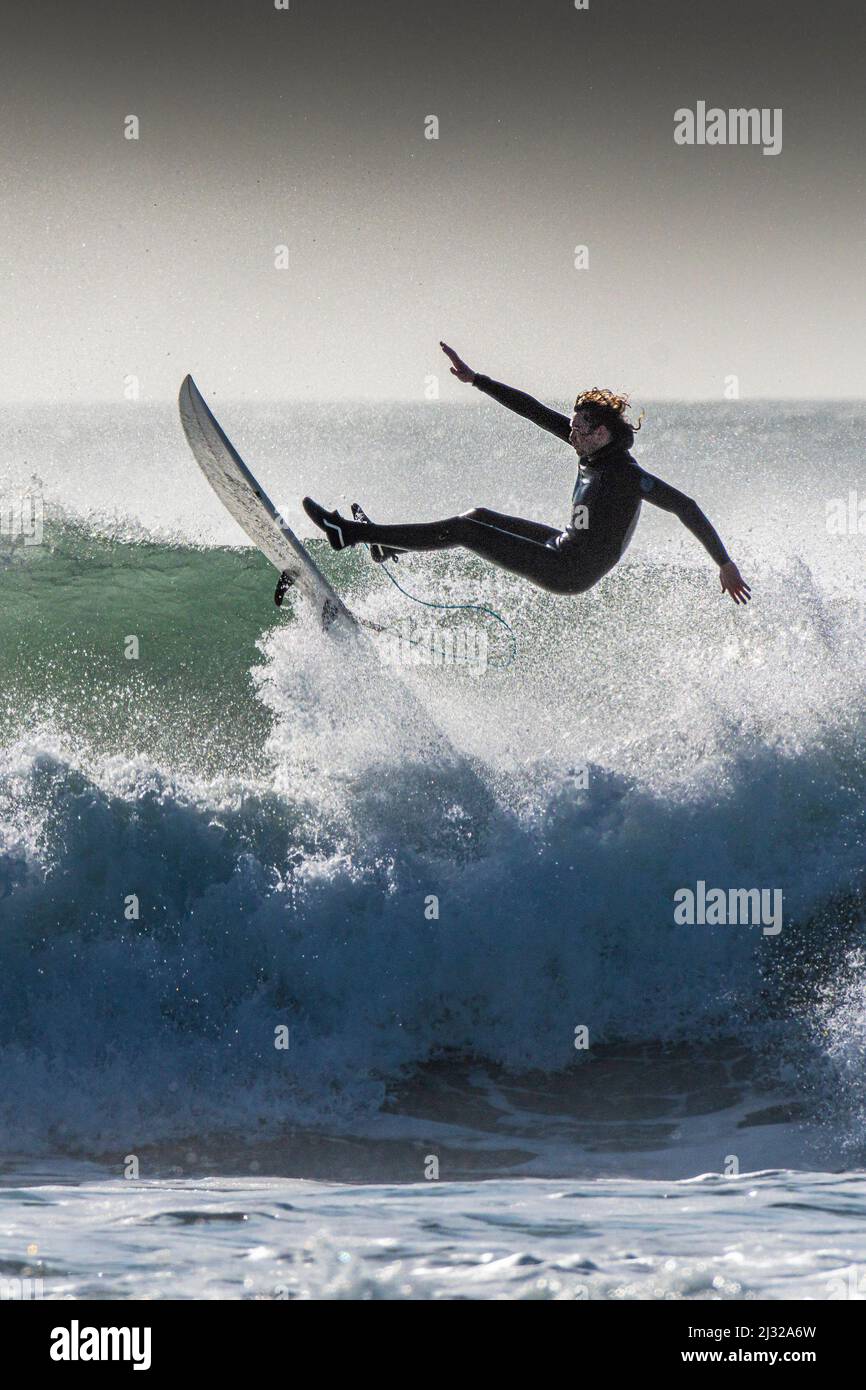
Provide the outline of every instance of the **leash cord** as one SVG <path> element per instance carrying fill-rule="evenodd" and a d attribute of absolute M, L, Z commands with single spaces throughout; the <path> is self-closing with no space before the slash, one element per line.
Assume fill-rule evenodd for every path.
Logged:
<path fill-rule="evenodd" d="M 384 572 L 401 594 L 422 606 L 435 609 L 465 611 L 477 611 L 495 620 L 508 632 L 511 643 L 511 651 L 507 661 L 492 663 L 498 669 L 505 669 L 513 663 L 516 657 L 517 645 L 516 635 L 508 622 L 497 612 L 488 606 L 474 603 L 443 603 L 424 600 L 412 594 L 401 586 L 384 563 L 377 566 Z M 390 629 L 367 621 L 364 625 L 380 632 L 386 632 Z M 410 645 L 420 645 L 420 643 L 408 638 Z"/>

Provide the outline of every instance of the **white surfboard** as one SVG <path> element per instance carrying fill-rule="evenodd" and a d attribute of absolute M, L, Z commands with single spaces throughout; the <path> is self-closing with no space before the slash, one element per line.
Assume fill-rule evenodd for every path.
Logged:
<path fill-rule="evenodd" d="M 314 562 L 307 550 L 284 521 L 211 412 L 191 376 L 187 375 L 180 389 L 179 404 L 181 422 L 195 460 L 218 497 L 249 538 L 277 569 L 290 575 L 293 585 L 311 601 L 319 614 L 323 629 L 349 632 L 359 637 L 363 629 Z"/>

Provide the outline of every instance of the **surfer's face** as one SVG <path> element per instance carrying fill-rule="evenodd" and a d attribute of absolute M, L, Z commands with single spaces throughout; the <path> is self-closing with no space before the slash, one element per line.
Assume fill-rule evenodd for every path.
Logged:
<path fill-rule="evenodd" d="M 610 441 L 611 437 L 610 432 L 606 426 L 602 425 L 593 428 L 584 412 L 576 411 L 572 418 L 569 442 L 579 455 L 584 456 L 589 455 L 597 451 Z"/>

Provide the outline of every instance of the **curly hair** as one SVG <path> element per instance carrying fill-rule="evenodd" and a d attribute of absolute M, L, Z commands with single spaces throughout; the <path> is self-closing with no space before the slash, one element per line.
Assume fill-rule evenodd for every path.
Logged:
<path fill-rule="evenodd" d="M 640 430 L 645 415 L 642 411 L 636 424 L 632 424 L 627 418 L 630 402 L 629 396 L 624 394 L 619 395 L 605 388 L 593 388 L 579 393 L 575 401 L 574 410 L 586 415 L 591 425 L 596 428 L 603 425 L 609 429 L 613 438 L 624 434 L 631 430 Z"/>

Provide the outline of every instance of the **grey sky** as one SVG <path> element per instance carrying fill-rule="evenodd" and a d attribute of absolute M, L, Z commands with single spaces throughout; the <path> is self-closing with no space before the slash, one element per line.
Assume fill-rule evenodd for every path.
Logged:
<path fill-rule="evenodd" d="M 866 353 L 864 12 L 847 4 L 594 0 L 581 12 L 568 0 L 291 0 L 288 12 L 265 0 L 69 4 L 32 0 L 4 20 L 0 79 L 3 399 L 121 398 L 126 375 L 137 375 L 143 400 L 170 398 L 189 369 L 211 393 L 247 397 L 422 397 L 428 373 L 439 373 L 444 397 L 465 391 L 448 378 L 436 344 L 443 335 L 476 367 L 550 398 L 567 398 L 582 384 L 624 387 L 640 397 L 722 397 L 726 374 L 738 374 L 742 396 L 862 396 Z M 783 151 L 775 158 L 754 147 L 677 147 L 673 111 L 701 100 L 712 106 L 783 108 Z M 124 116 L 140 117 L 141 140 L 123 139 Z M 289 245 L 289 270 L 274 269 L 274 247 Z M 589 245 L 589 270 L 574 269 L 574 247 Z M 424 119 L 439 118 L 440 139 L 424 139 Z"/>

